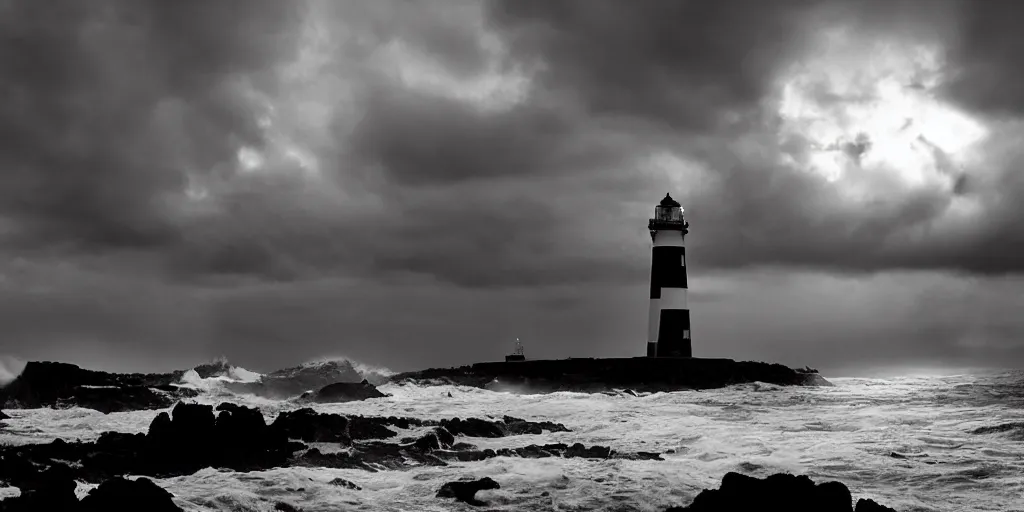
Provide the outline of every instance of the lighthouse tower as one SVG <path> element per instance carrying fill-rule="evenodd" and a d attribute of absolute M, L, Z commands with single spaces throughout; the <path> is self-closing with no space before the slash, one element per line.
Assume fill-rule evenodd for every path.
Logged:
<path fill-rule="evenodd" d="M 683 218 L 683 211 L 679 204 L 667 194 L 655 208 L 655 216 L 649 220 L 649 228 L 653 243 L 650 291 L 650 308 L 647 357 L 692 357 L 690 314 L 687 303 L 687 280 L 684 241 L 689 225 Z"/>

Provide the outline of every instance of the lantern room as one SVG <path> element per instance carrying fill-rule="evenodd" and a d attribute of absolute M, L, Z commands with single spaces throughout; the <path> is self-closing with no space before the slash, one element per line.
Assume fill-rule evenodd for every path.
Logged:
<path fill-rule="evenodd" d="M 664 230 L 681 231 L 684 236 L 688 232 L 688 223 L 684 220 L 683 213 L 680 203 L 676 201 L 667 193 L 666 195 L 655 208 L 655 214 L 653 218 L 649 219 L 649 229 L 653 240 L 657 231 Z"/>

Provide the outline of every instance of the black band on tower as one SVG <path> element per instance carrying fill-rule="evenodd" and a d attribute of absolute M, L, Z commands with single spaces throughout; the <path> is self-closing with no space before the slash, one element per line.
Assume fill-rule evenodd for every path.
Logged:
<path fill-rule="evenodd" d="M 650 289 L 650 298 L 655 299 L 661 297 L 661 288 L 688 288 L 685 261 L 685 247 L 667 246 L 655 246 L 652 252 L 652 267 Z"/>
<path fill-rule="evenodd" d="M 692 357 L 692 350 L 690 336 L 690 315 L 688 309 L 663 309 L 660 313 L 660 323 L 658 335 L 657 356 L 662 357 Z"/>

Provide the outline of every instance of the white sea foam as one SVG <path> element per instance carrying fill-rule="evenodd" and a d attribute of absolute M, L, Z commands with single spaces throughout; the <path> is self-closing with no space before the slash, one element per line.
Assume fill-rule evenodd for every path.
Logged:
<path fill-rule="evenodd" d="M 1024 421 L 1021 375 L 920 376 L 885 379 L 834 379 L 835 388 L 797 388 L 750 384 L 716 390 L 650 394 L 645 396 L 564 393 L 517 395 L 456 386 L 383 385 L 381 390 L 393 396 L 357 402 L 313 406 L 323 412 L 429 418 L 512 416 L 565 423 L 573 432 L 490 439 L 460 438 L 482 448 L 513 447 L 553 442 L 607 445 L 618 451 L 665 451 L 665 461 L 494 458 L 485 461 L 373 473 L 357 470 L 291 468 L 245 474 L 207 469 L 192 475 L 159 480 L 187 511 L 270 511 L 279 500 L 309 511 L 348 510 L 389 511 L 461 509 L 451 502 L 433 497 L 442 483 L 464 476 L 495 478 L 503 488 L 479 493 L 496 510 L 580 510 L 653 511 L 687 503 L 703 488 L 716 488 L 723 474 L 731 470 L 761 476 L 783 471 L 809 475 L 817 481 L 835 479 L 848 485 L 855 498 L 871 498 L 904 512 L 977 510 L 982 511 L 1024 511 L 1024 442 L 1005 433 L 971 434 L 977 427 Z M 57 437 L 93 439 L 106 430 L 142 432 L 158 411 L 104 414 L 78 409 L 55 410 L 10 410 L 9 428 L 0 430 L 0 442 L 43 442 Z M 269 418 L 299 405 L 242 395 L 231 397 L 237 403 L 260 407 Z M 360 492 L 327 484 L 338 476 L 364 487 Z M 216 393 L 198 396 L 201 403 L 220 403 L 226 396 Z"/>

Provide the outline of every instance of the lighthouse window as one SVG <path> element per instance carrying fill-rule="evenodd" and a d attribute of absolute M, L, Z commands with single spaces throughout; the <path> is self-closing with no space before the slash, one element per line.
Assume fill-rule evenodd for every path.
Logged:
<path fill-rule="evenodd" d="M 690 329 L 689 331 L 688 329 L 683 331 L 683 339 L 689 340 L 690 338 Z"/>
<path fill-rule="evenodd" d="M 680 255 L 681 259 L 681 266 L 686 266 L 685 261 L 685 254 L 682 254 Z"/>

